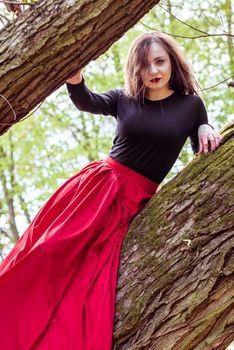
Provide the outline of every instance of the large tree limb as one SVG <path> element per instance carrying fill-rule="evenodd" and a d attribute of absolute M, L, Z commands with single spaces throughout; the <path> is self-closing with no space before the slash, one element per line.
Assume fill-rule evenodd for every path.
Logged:
<path fill-rule="evenodd" d="M 114 349 L 129 350 L 197 350 L 226 349 L 234 338 L 234 198 L 233 194 L 234 162 L 233 154 L 234 144 L 234 125 L 229 125 L 223 132 L 223 143 L 213 154 L 198 156 L 179 174 L 156 194 L 144 210 L 133 221 L 129 231 L 124 240 L 121 254 L 117 298 L 117 305 L 114 337 L 115 341 Z"/>
<path fill-rule="evenodd" d="M 11 104 L 16 114 L 15 120 L 11 109 L 4 99 L 0 96 L 0 108 L 1 112 L 0 123 L 0 134 L 4 133 L 12 124 L 21 119 L 52 92 L 62 85 L 68 77 L 75 73 L 79 68 L 83 67 L 103 53 L 159 1 L 160 0 L 93 0 L 58 0 L 54 1 L 43 0 L 37 2 L 35 6 L 21 14 L 16 21 L 5 27 L 0 33 L 0 92 Z"/>

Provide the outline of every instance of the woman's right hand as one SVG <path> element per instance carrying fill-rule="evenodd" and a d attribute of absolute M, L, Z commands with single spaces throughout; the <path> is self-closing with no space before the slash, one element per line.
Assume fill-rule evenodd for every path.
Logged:
<path fill-rule="evenodd" d="M 74 84 L 79 84 L 82 80 L 82 74 L 80 69 L 75 75 L 67 80 L 67 83 Z"/>

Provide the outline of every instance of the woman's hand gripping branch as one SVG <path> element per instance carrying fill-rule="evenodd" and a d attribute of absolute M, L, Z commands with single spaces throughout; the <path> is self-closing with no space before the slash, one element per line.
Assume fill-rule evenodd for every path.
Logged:
<path fill-rule="evenodd" d="M 76 85 L 74 84 L 79 84 L 82 80 L 82 74 L 80 69 L 75 75 L 67 80 L 68 83 L 72 84 Z"/>
<path fill-rule="evenodd" d="M 222 139 L 222 136 L 219 134 L 215 132 L 215 131 L 210 125 L 206 124 L 203 124 L 199 126 L 198 131 L 199 147 L 199 151 L 198 154 L 204 153 L 206 154 L 210 151 L 212 152 L 216 150 L 219 146 Z M 209 142 L 210 144 L 210 149 L 209 146 Z"/>

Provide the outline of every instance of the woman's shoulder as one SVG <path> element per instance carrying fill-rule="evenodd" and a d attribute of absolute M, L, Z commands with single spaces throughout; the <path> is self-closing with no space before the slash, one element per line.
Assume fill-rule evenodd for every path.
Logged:
<path fill-rule="evenodd" d="M 130 98 L 130 96 L 129 96 L 124 88 L 117 88 L 113 90 L 116 90 L 119 95 L 128 98 L 126 97 Z"/>
<path fill-rule="evenodd" d="M 178 96 L 182 96 L 180 97 L 182 98 L 196 102 L 202 101 L 202 98 L 197 94 L 187 94 L 177 93 Z"/>
<path fill-rule="evenodd" d="M 120 102 L 125 103 L 136 103 L 137 105 L 137 102 L 133 97 L 128 94 L 124 88 L 119 88 L 115 89 L 115 90 L 118 95 Z"/>
<path fill-rule="evenodd" d="M 202 97 L 196 94 L 178 94 L 179 98 L 180 98 L 184 101 L 186 101 L 192 106 L 199 107 L 197 108 L 202 107 L 204 106 L 204 103 Z"/>
<path fill-rule="evenodd" d="M 124 89 L 122 88 L 115 88 L 111 89 L 105 92 L 105 94 L 110 94 L 116 96 L 118 98 L 123 97 L 127 98 L 127 95 Z"/>

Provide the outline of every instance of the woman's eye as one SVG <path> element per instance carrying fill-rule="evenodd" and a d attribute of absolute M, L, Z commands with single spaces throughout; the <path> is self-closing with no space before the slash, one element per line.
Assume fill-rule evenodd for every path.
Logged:
<path fill-rule="evenodd" d="M 164 62 L 165 61 L 161 59 L 157 61 L 157 64 L 163 64 Z"/>

